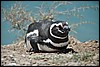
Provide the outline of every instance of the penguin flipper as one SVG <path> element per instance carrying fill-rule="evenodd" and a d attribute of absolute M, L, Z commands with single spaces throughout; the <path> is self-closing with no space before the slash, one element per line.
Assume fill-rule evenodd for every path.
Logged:
<path fill-rule="evenodd" d="M 36 53 L 39 52 L 38 45 L 37 47 L 37 42 L 34 40 L 30 40 L 30 43 L 32 47 L 32 50 L 30 50 Z"/>

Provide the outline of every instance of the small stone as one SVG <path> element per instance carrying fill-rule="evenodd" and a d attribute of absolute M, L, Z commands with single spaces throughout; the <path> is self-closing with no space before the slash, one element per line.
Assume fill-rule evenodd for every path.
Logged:
<path fill-rule="evenodd" d="M 32 66 L 38 66 L 38 64 L 32 64 Z"/>
<path fill-rule="evenodd" d="M 4 55 L 3 58 L 6 58 L 8 56 Z"/>
<path fill-rule="evenodd" d="M 52 66 L 56 66 L 56 64 L 52 64 Z"/>
<path fill-rule="evenodd" d="M 37 62 L 35 60 L 31 60 L 31 63 L 34 64 Z"/>
<path fill-rule="evenodd" d="M 98 40 L 95 40 L 92 42 L 97 43 L 98 43 Z"/>
<path fill-rule="evenodd" d="M 12 58 L 13 58 L 13 55 L 8 55 Z"/>
<path fill-rule="evenodd" d="M 4 61 L 4 58 L 1 58 L 1 61 Z"/>
<path fill-rule="evenodd" d="M 46 59 L 42 59 L 45 61 L 49 60 L 45 58 Z"/>
<path fill-rule="evenodd" d="M 16 61 L 18 59 L 16 58 L 12 58 Z"/>
<path fill-rule="evenodd" d="M 25 57 L 24 53 L 23 55 L 22 53 L 22 57 Z"/>
<path fill-rule="evenodd" d="M 71 54 L 67 54 L 67 57 L 70 58 L 74 55 Z"/>
<path fill-rule="evenodd" d="M 95 59 L 99 59 L 99 54 L 95 54 L 97 55 L 93 56 L 94 61 Z"/>
<path fill-rule="evenodd" d="M 17 66 L 17 64 L 15 63 L 8 63 L 10 64 L 6 64 L 6 66 Z"/>

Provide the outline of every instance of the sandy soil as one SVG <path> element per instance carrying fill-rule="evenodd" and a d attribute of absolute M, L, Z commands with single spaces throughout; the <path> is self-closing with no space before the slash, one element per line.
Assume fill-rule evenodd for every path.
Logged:
<path fill-rule="evenodd" d="M 26 52 L 26 51 L 24 47 L 25 43 L 24 45 L 24 41 L 22 41 L 16 44 L 10 44 L 2 46 L 1 47 L 1 66 L 99 66 L 99 41 L 97 40 L 91 40 L 84 42 L 83 43 L 79 41 L 73 37 L 70 37 L 69 44 L 68 48 L 70 48 L 77 52 L 78 53 L 72 53 L 72 51 L 70 51 L 67 53 L 42 53 Z"/>

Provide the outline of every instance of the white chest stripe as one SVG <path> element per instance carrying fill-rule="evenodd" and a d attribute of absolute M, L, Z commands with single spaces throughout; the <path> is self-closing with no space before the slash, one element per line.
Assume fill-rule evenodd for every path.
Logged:
<path fill-rule="evenodd" d="M 39 31 L 37 29 L 32 32 L 27 33 L 27 37 L 29 37 L 31 35 L 35 36 L 39 36 Z M 36 35 L 33 35 L 34 34 Z"/>
<path fill-rule="evenodd" d="M 53 46 L 58 47 L 62 47 L 67 45 L 69 43 L 67 42 L 61 43 L 57 43 L 51 42 L 53 41 L 48 38 L 47 40 L 43 40 L 43 42 L 47 43 L 51 43 Z"/>
<path fill-rule="evenodd" d="M 37 43 L 39 50 L 44 51 L 58 51 L 55 49 L 53 49 L 45 45 L 41 45 Z"/>

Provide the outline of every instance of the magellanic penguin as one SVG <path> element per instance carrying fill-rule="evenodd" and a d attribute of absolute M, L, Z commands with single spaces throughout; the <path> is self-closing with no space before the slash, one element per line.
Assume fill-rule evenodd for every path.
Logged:
<path fill-rule="evenodd" d="M 67 22 L 63 21 L 54 21 L 43 20 L 36 22 L 29 25 L 26 35 L 25 40 L 26 45 L 24 46 L 26 47 L 28 51 L 35 51 L 33 52 L 45 51 L 49 52 L 58 51 L 66 49 L 66 48 L 68 45 L 68 34 L 70 30 L 70 27 L 69 27 Z"/>

